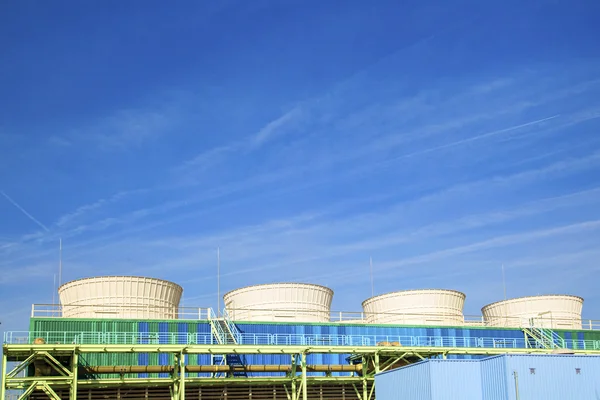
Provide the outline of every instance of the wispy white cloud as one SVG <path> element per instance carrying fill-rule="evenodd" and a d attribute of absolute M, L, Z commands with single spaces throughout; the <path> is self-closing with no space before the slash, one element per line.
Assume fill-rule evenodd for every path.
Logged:
<path fill-rule="evenodd" d="M 210 198 L 216 199 L 225 194 L 234 193 L 249 187 L 255 187 L 255 181 L 242 182 L 243 186 L 230 186 L 226 190 L 220 189 L 213 193 L 207 192 L 196 198 L 189 198 L 185 200 L 176 200 L 153 207 L 141 209 L 122 215 L 107 218 L 87 224 L 78 226 L 62 233 L 63 238 L 73 237 L 86 232 L 96 232 L 97 236 L 73 245 L 74 248 L 91 246 L 95 243 L 113 240 L 178 222 L 212 212 L 217 209 L 245 201 L 243 197 L 239 197 L 234 201 L 220 204 L 217 208 L 213 206 L 172 215 L 167 214 L 173 211 L 179 210 Z M 597 166 L 600 161 L 600 153 L 595 153 L 586 157 L 568 159 L 542 167 L 523 171 L 509 175 L 499 175 L 446 187 L 441 190 L 418 199 L 419 202 L 442 201 L 450 196 L 456 197 L 476 192 L 489 192 L 491 188 L 502 188 L 511 187 L 515 188 L 542 179 L 546 180 L 565 175 Z M 110 228 L 131 224 L 136 221 L 135 226 L 106 234 L 101 233 Z M 153 218 L 152 222 L 138 223 L 149 217 Z M 291 187 L 285 187 L 282 191 L 289 191 Z M 273 192 L 268 192 L 261 195 L 273 195 Z M 38 253 L 38 255 L 47 254 L 47 252 Z M 15 258 L 16 262 L 23 258 Z M 28 254 L 24 257 L 29 257 L 33 254 Z M 354 173 L 350 169 L 347 173 Z"/>
<path fill-rule="evenodd" d="M 129 196 L 145 193 L 149 190 L 145 189 L 140 189 L 138 190 L 132 190 L 119 192 L 107 198 L 98 200 L 96 202 L 84 205 L 78 208 L 73 212 L 63 215 L 56 221 L 55 225 L 59 227 L 63 227 L 71 224 L 76 221 L 81 217 L 108 205 L 115 203 Z"/>
<path fill-rule="evenodd" d="M 251 143 L 254 147 L 263 145 L 268 141 L 273 140 L 290 131 L 289 125 L 302 117 L 302 107 L 295 107 L 295 108 L 285 113 L 276 119 L 270 122 L 255 134 L 251 137 Z"/>
<path fill-rule="evenodd" d="M 195 172 L 203 172 L 215 166 L 224 160 L 228 156 L 232 156 L 237 153 L 242 154 L 259 150 L 263 146 L 270 141 L 274 140 L 289 132 L 294 130 L 294 126 L 300 119 L 302 115 L 302 108 L 298 106 L 269 122 L 257 132 L 247 136 L 239 140 L 220 145 L 204 151 L 193 158 L 175 167 L 174 171 L 180 173 L 187 170 Z"/>
<path fill-rule="evenodd" d="M 95 142 L 102 148 L 107 149 L 120 149 L 127 148 L 131 146 L 137 147 L 149 141 L 155 140 L 161 135 L 165 134 L 167 129 L 172 122 L 169 117 L 162 112 L 135 110 L 122 110 L 98 123 L 100 128 L 95 132 L 94 131 L 85 133 L 86 138 Z"/>
<path fill-rule="evenodd" d="M 348 162 L 358 162 L 363 158 L 374 160 L 381 159 L 381 155 L 387 153 L 396 146 L 401 146 L 414 139 L 427 137 L 429 133 L 443 138 L 456 129 L 467 129 L 481 122 L 510 114 L 518 114 L 528 108 L 539 105 L 546 99 L 552 99 L 553 94 L 546 94 L 535 102 L 527 101 L 517 102 L 502 108 L 487 109 L 478 113 L 460 113 L 449 118 L 433 119 L 440 121 L 424 127 L 420 126 L 409 132 L 392 131 L 377 140 L 359 143 L 349 148 L 343 145 L 337 146 L 322 159 L 313 159 L 311 163 L 287 166 L 282 170 L 279 166 L 277 172 L 248 178 L 236 184 L 225 182 L 225 187 L 250 188 L 254 182 L 259 187 L 265 182 L 273 183 L 283 180 L 291 182 L 291 177 L 300 175 L 306 171 L 316 171 L 320 169 L 329 169 Z M 176 167 L 173 172 L 185 182 L 192 185 L 198 185 L 202 182 L 195 179 L 187 182 L 186 173 L 208 172 L 213 167 L 248 149 L 260 149 L 259 144 L 263 144 L 289 131 L 293 131 L 298 124 L 303 124 L 306 119 L 315 114 L 305 112 L 306 106 L 298 106 L 265 125 L 261 130 L 241 140 L 210 149 Z M 390 158 L 385 157 L 382 164 L 396 162 L 442 150 L 466 145 L 478 141 L 482 141 L 520 129 L 528 128 L 546 121 L 539 121 L 519 124 L 510 127 L 460 139 L 448 143 L 435 145 L 407 152 L 403 155 Z M 522 86 L 520 79 L 503 78 L 481 83 L 477 83 L 460 93 L 452 95 L 441 104 L 450 104 L 454 107 L 478 93 Z M 434 110 L 439 104 L 430 105 L 431 98 L 422 98 L 420 94 L 416 97 L 405 100 L 405 113 L 409 114 L 421 105 L 427 105 L 426 109 Z M 561 98 L 574 93 L 584 92 L 594 85 L 593 81 L 571 86 L 569 89 L 563 89 L 553 97 Z M 368 113 L 365 121 L 366 126 L 381 117 L 381 106 Z M 368 171 L 373 168 L 371 163 L 361 164 L 355 172 Z M 83 207 L 77 215 L 85 215 L 85 207 Z M 560 119 L 573 118 L 568 115 L 563 115 Z M 305 146 L 311 147 L 310 143 L 298 142 Z M 552 129 L 552 126 L 544 125 L 544 129 Z M 355 120 L 352 126 L 361 126 Z M 304 102 L 312 107 L 317 107 L 309 102 Z M 398 115 L 397 110 L 389 116 Z M 283 152 L 281 158 L 285 160 L 286 156 Z M 90 209 L 97 209 L 92 203 Z M 222 193 L 232 193 L 229 189 Z M 173 210 L 166 205 L 165 210 Z M 193 204 L 193 199 L 187 203 Z M 148 191 L 155 190 L 149 187 Z"/>
<path fill-rule="evenodd" d="M 0 195 L 1 195 L 9 202 L 28 218 L 36 224 L 47 232 L 50 230 L 42 223 L 28 212 L 19 204 L 5 193 L 6 192 L 0 191 Z"/>

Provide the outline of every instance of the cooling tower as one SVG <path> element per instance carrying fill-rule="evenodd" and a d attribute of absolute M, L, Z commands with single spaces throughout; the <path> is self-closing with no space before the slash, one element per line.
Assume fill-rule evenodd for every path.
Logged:
<path fill-rule="evenodd" d="M 224 295 L 224 301 L 227 312 L 232 320 L 243 321 L 284 322 L 330 322 L 330 311 L 333 294 L 332 290 L 321 285 L 297 283 L 278 283 L 250 286 L 234 290 Z"/>
<path fill-rule="evenodd" d="M 466 295 L 458 291 L 439 289 L 425 289 L 417 290 L 398 291 L 369 298 L 362 303 L 366 323 L 383 324 L 424 325 L 436 325 L 455 326 L 464 324 L 463 308 Z"/>
<path fill-rule="evenodd" d="M 58 288 L 63 318 L 107 318 L 130 319 L 177 319 L 179 303 L 183 291 L 182 287 L 172 282 L 148 277 L 118 276 L 105 276 L 75 280 L 64 284 Z"/>
<path fill-rule="evenodd" d="M 565 329 L 582 329 L 581 316 L 584 299 L 578 296 L 566 295 L 542 295 L 540 296 L 533 296 L 510 299 L 489 304 L 482 308 L 482 313 L 487 326 L 498 327 L 526 327 L 530 325 L 530 319 L 533 319 L 535 326 L 539 327 Z"/>

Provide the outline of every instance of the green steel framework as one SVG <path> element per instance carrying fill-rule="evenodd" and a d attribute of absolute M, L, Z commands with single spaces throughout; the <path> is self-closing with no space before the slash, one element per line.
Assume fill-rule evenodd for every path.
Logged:
<path fill-rule="evenodd" d="M 434 356 L 461 355 L 493 355 L 509 353 L 518 354 L 556 354 L 556 349 L 418 347 L 344 346 L 263 346 L 241 345 L 128 345 L 4 344 L 2 357 L 3 377 L 0 399 L 4 400 L 7 389 L 25 390 L 19 399 L 24 399 L 34 392 L 43 392 L 51 399 L 61 399 L 56 391 L 69 391 L 69 400 L 76 400 L 79 388 L 104 389 L 123 387 L 169 387 L 171 400 L 185 399 L 186 387 L 263 386 L 283 386 L 288 400 L 308 400 L 308 387 L 312 385 L 351 385 L 358 400 L 372 400 L 374 390 L 374 375 L 401 363 L 408 363 Z M 236 377 L 212 378 L 186 376 L 185 360 L 187 354 L 211 354 L 216 355 L 239 354 L 284 354 L 290 356 L 291 372 L 285 376 L 252 378 Z M 144 378 L 90 379 L 78 378 L 79 356 L 91 353 L 167 353 L 173 355 L 175 361 L 168 378 Z M 307 354 L 350 354 L 364 366 L 361 374 L 350 376 L 307 376 Z M 18 374 L 37 361 L 45 363 L 55 371 L 56 376 L 19 377 Z M 600 355 L 600 350 L 568 350 L 571 354 Z M 19 363 L 12 371 L 6 371 L 8 361 Z"/>

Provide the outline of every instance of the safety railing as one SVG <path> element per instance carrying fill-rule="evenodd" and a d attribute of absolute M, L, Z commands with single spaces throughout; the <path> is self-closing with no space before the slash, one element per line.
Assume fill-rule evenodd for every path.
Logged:
<path fill-rule="evenodd" d="M 213 311 L 209 308 L 189 307 L 168 307 L 144 305 L 106 305 L 94 304 L 90 305 L 82 304 L 64 306 L 55 304 L 33 304 L 31 310 L 31 318 L 116 318 L 125 319 L 129 318 L 134 319 L 142 318 L 151 319 L 178 319 L 201 320 L 209 320 L 209 314 Z"/>
<path fill-rule="evenodd" d="M 441 347 L 464 348 L 527 348 L 526 338 L 468 337 L 427 336 L 385 335 L 334 335 L 312 334 L 261 334 L 239 333 L 240 345 L 270 345 L 287 346 L 291 345 L 314 346 L 374 346 L 385 345 L 411 347 Z M 111 345 L 162 344 L 203 345 L 216 344 L 212 333 L 163 333 L 155 332 L 151 333 L 129 332 L 55 332 L 51 331 L 29 332 L 20 332 L 10 331 L 4 333 L 4 344 L 32 344 L 36 339 L 40 339 L 49 344 L 102 344 Z M 566 348 L 588 350 L 600 350 L 600 340 L 586 340 L 564 339 Z"/>
<path fill-rule="evenodd" d="M 211 330 L 211 336 L 214 337 L 219 344 L 227 344 L 227 335 L 220 322 L 218 316 L 214 313 L 212 309 L 209 309 L 209 313 L 208 318 L 210 324 Z"/>
<path fill-rule="evenodd" d="M 241 333 L 237 327 L 234 321 L 232 321 L 226 308 L 224 308 L 222 312 L 224 322 L 226 327 L 232 338 L 235 343 L 239 343 L 241 340 Z"/>
<path fill-rule="evenodd" d="M 456 326 L 502 328 L 519 328 L 528 320 L 521 317 L 497 317 L 487 321 L 483 316 L 471 315 L 460 316 L 450 313 L 404 313 L 382 312 L 372 313 L 344 311 L 334 311 L 330 312 L 301 309 L 280 309 L 228 308 L 227 310 L 232 320 L 241 323 L 248 321 L 276 322 L 280 321 L 301 323 L 304 321 L 321 322 L 371 324 L 388 324 L 414 326 L 422 325 L 439 326 Z M 590 320 L 542 317 L 544 326 L 551 327 L 555 329 L 600 330 L 600 320 Z"/>
<path fill-rule="evenodd" d="M 392 323 L 396 325 L 448 325 L 478 327 L 508 327 L 519 328 L 527 322 L 527 318 L 517 317 L 495 317 L 490 320 L 485 320 L 483 316 L 472 315 L 458 316 L 454 314 L 418 313 L 371 313 L 347 311 L 318 311 L 302 309 L 262 309 L 242 308 L 236 309 L 226 308 L 229 319 L 235 322 L 250 321 L 258 321 L 273 322 L 282 321 L 289 322 L 318 321 L 323 322 L 364 324 L 369 323 Z M 35 318 L 91 318 L 172 319 L 209 320 L 211 313 L 215 314 L 211 308 L 181 307 L 175 310 L 168 307 L 124 305 L 72 305 L 66 306 L 46 304 L 33 304 L 31 312 L 31 316 Z M 572 319 L 558 318 L 546 315 L 536 318 L 536 326 L 557 329 L 600 330 L 600 320 L 586 319 Z"/>

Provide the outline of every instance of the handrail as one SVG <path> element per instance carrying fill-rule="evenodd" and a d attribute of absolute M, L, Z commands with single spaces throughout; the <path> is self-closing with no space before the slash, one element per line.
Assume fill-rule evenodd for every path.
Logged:
<path fill-rule="evenodd" d="M 224 344 L 227 342 L 226 338 L 227 336 L 225 332 L 219 322 L 217 316 L 212 309 L 209 309 L 208 317 L 210 324 L 212 333 L 217 340 L 219 344 Z"/>
<path fill-rule="evenodd" d="M 236 344 L 240 342 L 241 333 L 235 324 L 230 318 L 226 308 L 224 308 L 222 312 L 223 318 L 230 333 L 233 337 Z"/>
<path fill-rule="evenodd" d="M 96 317 L 105 318 L 109 315 L 124 319 L 128 318 L 135 319 L 139 318 L 160 319 L 179 319 L 202 320 L 208 320 L 210 311 L 210 308 L 191 307 L 178 307 L 139 305 L 131 305 L 115 304 L 111 305 L 93 304 L 77 304 L 64 306 L 60 304 L 32 304 L 30 318 L 63 318 L 64 314 L 74 315 L 69 318 L 92 318 Z"/>
<path fill-rule="evenodd" d="M 442 321 L 447 325 L 451 321 L 456 321 L 456 325 L 460 325 L 476 327 L 509 327 L 520 328 L 527 320 L 522 317 L 500 317 L 491 321 L 486 321 L 482 315 L 466 315 L 458 319 L 455 315 L 448 313 L 396 313 L 392 312 L 380 313 L 370 313 L 350 311 L 318 311 L 302 309 L 284 309 L 226 308 L 224 310 L 232 321 L 253 320 L 261 319 L 275 321 L 279 319 L 289 321 L 289 315 L 297 317 L 300 323 L 305 315 L 322 322 L 347 323 L 371 323 L 380 320 L 393 319 L 395 324 L 413 325 L 417 324 L 422 325 L 424 320 L 430 320 L 429 325 L 436 325 L 437 320 Z M 209 308 L 187 307 L 179 307 L 176 313 L 169 314 L 170 307 L 115 305 L 108 306 L 102 305 L 71 305 L 67 306 L 47 304 L 32 304 L 31 318 L 62 318 L 64 308 L 68 307 L 70 312 L 75 308 L 85 309 L 87 313 L 98 314 L 97 317 L 106 317 L 102 311 L 109 311 L 119 318 L 128 318 L 127 314 L 139 314 L 129 318 L 134 319 L 146 318 L 143 312 L 154 311 L 154 314 L 163 314 L 168 317 L 163 319 L 178 319 L 209 320 L 214 311 Z M 551 316 L 549 318 L 539 317 L 535 319 L 544 323 L 561 329 L 600 330 L 600 320 L 571 318 L 558 318 Z"/>
<path fill-rule="evenodd" d="M 470 337 L 426 336 L 394 335 L 340 335 L 318 334 L 259 334 L 241 333 L 239 337 L 239 345 L 262 345 L 357 346 L 396 345 L 407 347 L 442 347 L 465 348 L 528 348 L 526 338 Z M 29 332 L 9 331 L 4 333 L 4 344 L 31 344 L 39 337 L 49 344 L 113 344 L 118 345 L 171 344 L 207 345 L 215 344 L 212 333 L 174 333 L 152 332 L 148 333 L 134 332 L 115 332 L 57 331 L 39 331 Z M 591 340 L 565 339 L 565 348 L 592 350 L 600 350 L 600 340 Z"/>

